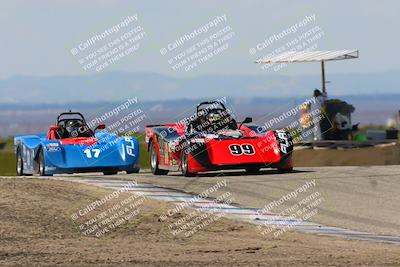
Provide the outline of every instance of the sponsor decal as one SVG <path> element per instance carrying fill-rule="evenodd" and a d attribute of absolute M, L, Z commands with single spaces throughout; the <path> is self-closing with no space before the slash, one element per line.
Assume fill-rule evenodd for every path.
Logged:
<path fill-rule="evenodd" d="M 60 148 L 58 143 L 48 143 L 50 144 L 46 144 L 46 150 L 50 152 L 55 152 L 61 150 L 61 148 Z"/>
<path fill-rule="evenodd" d="M 287 137 L 286 133 L 282 131 L 276 131 L 278 135 L 280 145 L 280 149 L 283 153 L 287 154 L 288 152 L 287 150 L 290 145 L 290 144 Z M 285 142 L 282 142 L 283 141 Z"/>

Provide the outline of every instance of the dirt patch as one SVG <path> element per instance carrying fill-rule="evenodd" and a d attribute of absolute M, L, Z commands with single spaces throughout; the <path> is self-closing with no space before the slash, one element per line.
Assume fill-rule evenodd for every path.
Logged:
<path fill-rule="evenodd" d="M 165 266 L 169 265 L 188 266 L 269 266 L 273 265 L 286 266 L 327 266 L 370 265 L 374 266 L 391 265 L 400 265 L 400 246 L 386 244 L 347 240 L 294 233 L 288 233 L 276 238 L 269 236 L 264 237 L 260 235 L 255 226 L 221 219 L 190 237 L 173 236 L 168 227 L 168 222 L 160 221 L 159 216 L 173 206 L 169 204 L 145 199 L 139 215 L 100 238 L 82 235 L 78 225 L 71 218 L 71 214 L 95 200 L 110 194 L 110 191 L 74 183 L 41 179 L 0 179 L 0 265 L 5 266 L 13 265 L 68 266 Z M 185 211 L 177 216 L 185 216 Z M 113 205 L 112 201 L 106 205 Z"/>
<path fill-rule="evenodd" d="M 294 166 L 299 167 L 336 166 L 361 166 L 384 165 L 400 165 L 400 145 L 392 145 L 394 146 L 380 147 L 354 148 L 350 149 L 306 149 L 296 150 L 293 155 L 294 162 Z"/>

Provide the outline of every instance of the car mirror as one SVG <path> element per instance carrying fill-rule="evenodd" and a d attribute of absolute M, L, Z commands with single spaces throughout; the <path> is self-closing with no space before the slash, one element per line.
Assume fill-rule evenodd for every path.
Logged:
<path fill-rule="evenodd" d="M 252 122 L 252 118 L 251 117 L 247 117 L 243 120 L 244 121 L 240 123 L 239 128 L 240 129 L 243 124 L 246 123 L 251 123 Z"/>
<path fill-rule="evenodd" d="M 58 131 L 62 128 L 61 127 L 57 125 L 53 125 L 49 127 L 49 128 L 50 131 L 55 130 L 53 131 Z"/>
<path fill-rule="evenodd" d="M 95 131 L 99 129 L 102 130 L 106 128 L 106 125 L 104 124 L 99 124 L 99 126 L 98 124 L 94 130 Z"/>
<path fill-rule="evenodd" d="M 242 124 L 247 123 L 251 123 L 253 121 L 251 117 L 246 117 L 242 123 Z"/>

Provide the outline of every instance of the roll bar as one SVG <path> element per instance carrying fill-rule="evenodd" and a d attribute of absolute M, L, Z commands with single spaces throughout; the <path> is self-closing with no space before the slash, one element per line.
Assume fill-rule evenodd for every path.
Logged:
<path fill-rule="evenodd" d="M 218 101 L 205 101 L 200 103 L 199 103 L 196 108 L 197 114 L 199 111 L 201 106 L 203 105 L 207 105 L 218 104 L 225 110 L 226 110 L 226 108 L 224 104 L 222 102 Z"/>
<path fill-rule="evenodd" d="M 68 112 L 64 112 L 60 114 L 57 118 L 56 123 L 58 125 L 60 121 L 60 118 L 63 116 L 72 115 L 76 115 L 80 117 L 81 117 L 82 121 L 86 124 L 86 122 L 84 116 L 79 112 L 72 112 L 71 110 Z"/>

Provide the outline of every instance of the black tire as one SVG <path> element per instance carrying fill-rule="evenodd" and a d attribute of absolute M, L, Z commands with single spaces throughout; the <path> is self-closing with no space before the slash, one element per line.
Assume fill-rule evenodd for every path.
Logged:
<path fill-rule="evenodd" d="M 292 164 L 286 164 L 289 163 L 287 162 L 292 160 L 291 155 L 288 155 L 287 157 L 283 159 L 277 167 L 279 173 L 288 173 L 293 171 L 293 167 Z"/>
<path fill-rule="evenodd" d="M 38 174 L 41 176 L 51 176 L 51 175 L 46 173 L 45 168 L 45 161 L 43 149 L 40 149 L 39 151 L 38 158 L 38 162 L 37 160 L 38 166 Z"/>
<path fill-rule="evenodd" d="M 157 153 L 154 142 L 151 142 L 150 149 L 150 162 L 151 172 L 155 175 L 167 175 L 169 171 L 167 170 L 160 169 L 159 166 L 158 158 Z"/>
<path fill-rule="evenodd" d="M 188 163 L 188 153 L 186 153 L 187 149 L 187 146 L 184 146 L 181 151 L 181 168 L 182 174 L 186 177 L 192 177 L 196 175 L 196 173 L 189 172 Z"/>
<path fill-rule="evenodd" d="M 260 169 L 261 168 L 255 167 L 251 167 L 253 168 L 246 168 L 246 172 L 250 174 L 254 174 L 259 173 Z"/>
<path fill-rule="evenodd" d="M 139 173 L 140 169 L 141 168 L 133 168 L 135 169 L 127 170 L 126 172 L 127 174 L 138 173 Z"/>
<path fill-rule="evenodd" d="M 278 172 L 281 173 L 289 173 L 293 171 L 293 167 L 289 167 L 291 168 L 278 168 Z"/>
<path fill-rule="evenodd" d="M 23 164 L 22 153 L 20 148 L 17 149 L 16 162 L 16 175 L 19 176 L 23 176 Z"/>
<path fill-rule="evenodd" d="M 117 171 L 104 171 L 103 174 L 106 175 L 115 175 L 119 172 Z"/>

